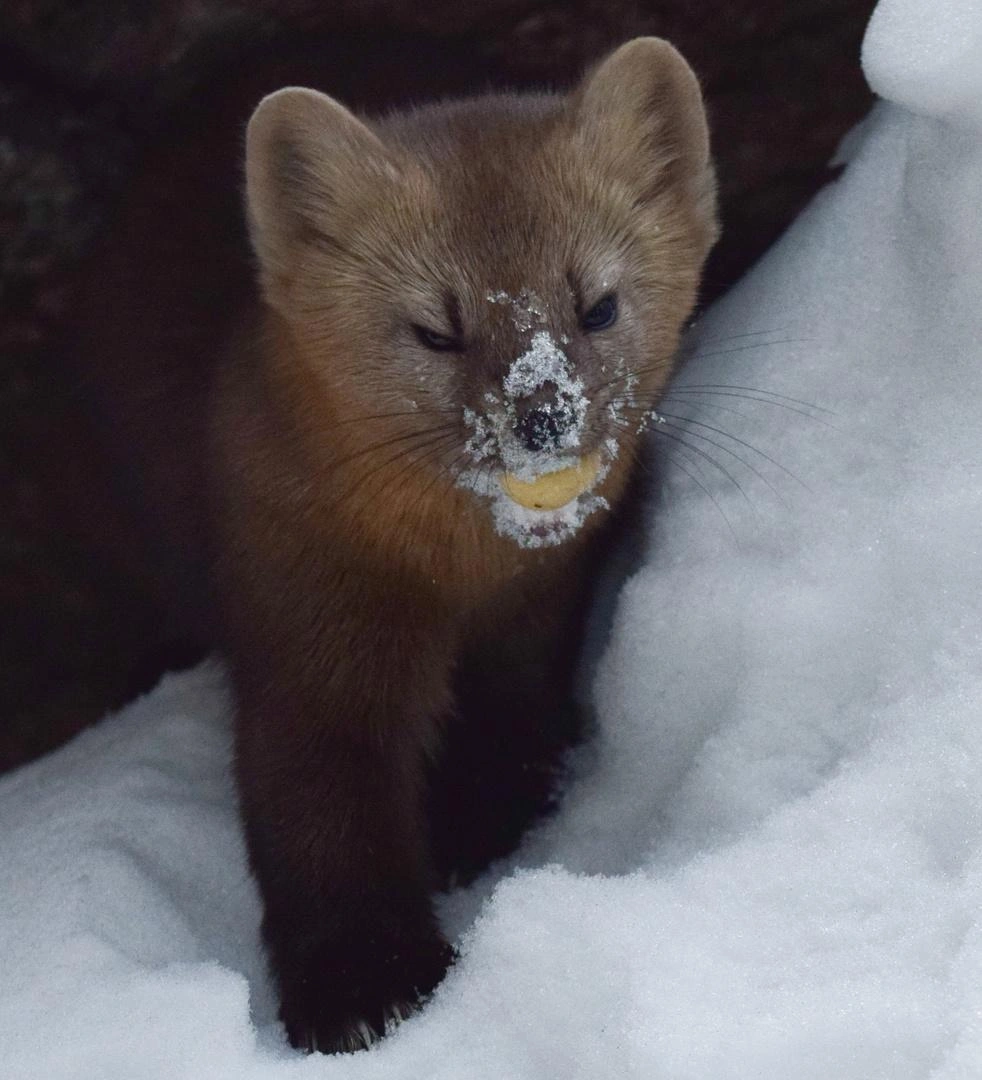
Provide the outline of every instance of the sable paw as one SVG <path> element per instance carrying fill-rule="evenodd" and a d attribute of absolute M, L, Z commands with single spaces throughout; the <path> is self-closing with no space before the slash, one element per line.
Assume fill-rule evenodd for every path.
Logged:
<path fill-rule="evenodd" d="M 366 1048 L 419 1009 L 442 979 L 454 958 L 454 951 L 435 930 L 422 935 L 408 936 L 376 932 L 357 939 L 323 944 L 302 966 L 280 972 L 281 998 L 280 1015 L 292 1045 L 300 1049 L 325 1053 L 348 1052 Z"/>

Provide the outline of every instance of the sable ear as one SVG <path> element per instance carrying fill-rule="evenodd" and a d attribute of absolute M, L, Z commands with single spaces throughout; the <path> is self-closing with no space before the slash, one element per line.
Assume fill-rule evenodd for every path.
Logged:
<path fill-rule="evenodd" d="M 646 203 L 664 191 L 681 189 L 688 194 L 715 237 L 715 182 L 710 153 L 708 127 L 699 84 L 690 66 L 670 43 L 658 37 L 641 37 L 620 46 L 585 77 L 573 98 L 580 130 L 596 158 L 606 162 L 610 171 L 634 190 L 639 203 Z"/>
<path fill-rule="evenodd" d="M 246 146 L 246 199 L 252 244 L 260 260 L 266 293 L 291 276 L 299 248 L 304 245 L 343 246 L 345 230 L 357 205 L 378 188 L 391 183 L 399 172 L 378 137 L 346 108 L 326 95 L 306 88 L 285 88 L 262 99 L 248 124 Z"/>

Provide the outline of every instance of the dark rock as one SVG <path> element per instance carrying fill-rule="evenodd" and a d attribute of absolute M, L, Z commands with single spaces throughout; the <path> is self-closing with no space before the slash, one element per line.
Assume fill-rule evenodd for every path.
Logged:
<path fill-rule="evenodd" d="M 235 134 L 259 94 L 287 82 L 315 81 L 355 106 L 376 109 L 403 101 L 505 85 L 565 85 L 608 47 L 635 34 L 655 33 L 673 39 L 701 74 L 709 103 L 720 175 L 724 236 L 708 271 L 706 296 L 717 295 L 760 255 L 823 182 L 837 141 L 868 107 L 869 98 L 858 67 L 859 42 L 874 0 L 677 0 L 671 4 L 643 0 L 337 0 L 329 5 L 320 0 L 11 0 L 0 7 L 0 631 L 0 768 L 40 752 L 153 681 L 161 669 L 190 659 L 158 625 L 139 555 L 90 481 L 89 432 L 57 364 L 62 329 L 73 308 L 72 273 L 93 249 L 146 159 L 210 114 Z"/>

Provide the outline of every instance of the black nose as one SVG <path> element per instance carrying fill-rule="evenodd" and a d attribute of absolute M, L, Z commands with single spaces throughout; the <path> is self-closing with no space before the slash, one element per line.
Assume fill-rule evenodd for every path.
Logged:
<path fill-rule="evenodd" d="M 518 420 L 515 426 L 516 435 L 521 443 L 531 452 L 558 449 L 562 438 L 570 429 L 574 419 L 572 411 L 565 403 L 536 407 L 523 414 Z"/>

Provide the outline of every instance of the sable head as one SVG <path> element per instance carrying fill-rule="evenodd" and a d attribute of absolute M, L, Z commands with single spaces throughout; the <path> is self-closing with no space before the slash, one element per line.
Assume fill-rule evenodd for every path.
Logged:
<path fill-rule="evenodd" d="M 716 236 L 715 191 L 705 117 L 697 81 L 681 56 L 663 40 L 645 37 L 625 44 L 589 73 L 570 95 L 499 95 L 425 107 L 368 124 L 315 90 L 285 89 L 263 100 L 248 126 L 247 202 L 263 295 L 290 347 L 306 393 L 333 403 L 325 413 L 345 420 L 320 434 L 326 447 L 363 448 L 364 469 L 386 470 L 383 446 L 402 446 L 392 464 L 406 484 L 430 492 L 452 485 L 469 489 L 474 511 L 525 546 L 552 545 L 575 533 L 586 516 L 618 498 L 638 445 L 639 433 L 669 376 L 681 326 L 693 307 L 703 261 Z"/>

